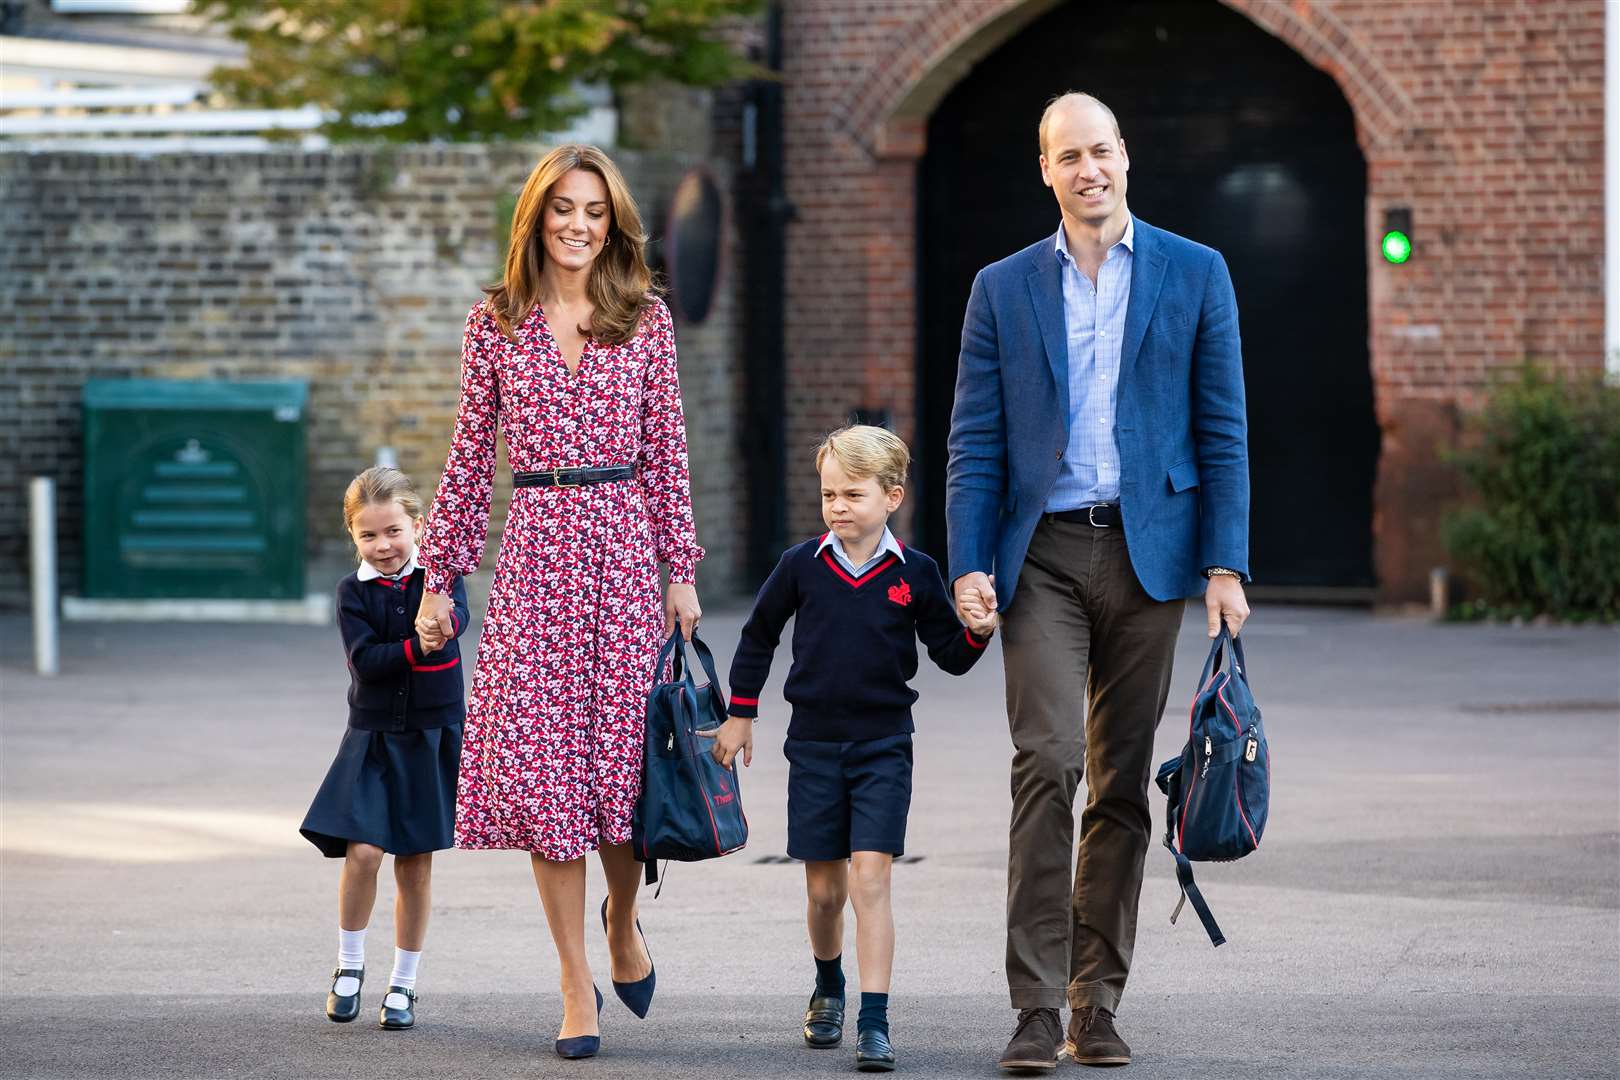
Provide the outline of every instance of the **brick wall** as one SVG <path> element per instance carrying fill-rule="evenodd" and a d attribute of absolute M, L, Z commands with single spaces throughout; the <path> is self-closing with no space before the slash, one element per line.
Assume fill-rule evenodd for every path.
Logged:
<path fill-rule="evenodd" d="M 0 154 L 0 395 L 0 607 L 22 607 L 27 590 L 26 477 L 44 473 L 59 482 L 62 588 L 79 590 L 82 473 L 79 394 L 87 378 L 124 376 L 211 379 L 301 378 L 310 381 L 308 548 L 313 556 L 347 557 L 340 517 L 341 490 L 382 444 L 395 447 L 401 466 L 430 491 L 443 465 L 457 400 L 460 335 L 465 315 L 497 268 L 497 202 L 516 193 L 543 147 L 349 148 L 322 152 L 138 157 Z M 733 448 L 736 302 L 725 282 L 705 323 L 677 327 L 700 541 L 709 549 L 698 580 L 706 594 L 737 588 L 742 544 L 729 526 L 737 484 Z M 686 153 L 616 153 L 655 235 L 676 181 L 701 159 Z M 509 478 L 502 464 L 491 543 L 503 518 Z"/>
<path fill-rule="evenodd" d="M 1455 442 L 1459 415 L 1476 406 L 1489 377 L 1530 357 L 1565 370 L 1600 370 L 1603 350 L 1603 5 L 1601 0 L 1416 0 L 1223 0 L 1335 78 L 1350 103 L 1368 168 L 1368 244 L 1376 245 L 1387 204 L 1412 206 L 1424 257 L 1394 269 L 1369 251 L 1369 347 L 1383 444 L 1374 515 L 1375 563 L 1386 602 L 1422 598 L 1429 567 L 1443 562 L 1437 512 L 1456 487 L 1442 451 Z M 799 212 L 790 233 L 788 279 L 789 489 L 793 532 L 816 528 L 812 474 L 792 468 L 793 454 L 856 407 L 887 409 L 903 437 L 914 434 L 915 176 L 930 112 L 963 72 L 1059 0 L 785 0 L 788 191 Z"/>

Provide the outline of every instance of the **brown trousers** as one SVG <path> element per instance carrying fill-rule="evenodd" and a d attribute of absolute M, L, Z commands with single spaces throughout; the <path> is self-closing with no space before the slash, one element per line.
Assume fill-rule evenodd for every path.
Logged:
<path fill-rule="evenodd" d="M 1044 516 L 1034 534 L 1002 631 L 1009 724 L 1014 750 L 1011 773 L 1012 807 L 1009 844 L 1006 968 L 1012 1006 L 1021 1008 L 1099 1005 L 1114 1012 L 1124 991 L 1134 947 L 1137 911 L 1151 827 L 1148 793 L 1155 730 L 1165 707 L 1184 601 L 1158 602 L 1145 593 L 1132 567 L 1122 529 L 1069 523 Z M 1087 781 L 1087 801 L 1081 816 L 1078 858 L 1070 886 L 1070 861 L 1074 838 L 1074 799 L 1083 774 Z"/>

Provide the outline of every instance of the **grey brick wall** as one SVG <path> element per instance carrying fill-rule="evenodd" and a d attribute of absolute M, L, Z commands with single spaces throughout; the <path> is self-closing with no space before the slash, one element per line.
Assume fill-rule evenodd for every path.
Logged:
<path fill-rule="evenodd" d="M 76 593 L 81 579 L 82 461 L 79 399 L 86 379 L 119 376 L 200 379 L 303 378 L 310 382 L 308 548 L 311 557 L 338 557 L 347 550 L 339 510 L 344 484 L 386 444 L 397 449 L 400 465 L 430 492 L 442 468 L 456 407 L 462 320 L 496 270 L 498 204 L 516 194 L 543 146 L 344 149 L 219 155 L 0 154 L 0 428 L 0 610 L 27 605 L 27 477 L 46 474 L 58 480 L 61 586 Z M 709 549 L 698 580 L 705 594 L 735 591 L 743 555 L 733 507 L 741 484 L 735 459 L 737 312 L 732 282 L 727 282 L 703 326 L 677 325 L 700 541 Z M 700 158 L 675 152 L 615 152 L 656 237 L 674 184 Z M 510 478 L 502 463 L 486 568 L 492 564 Z"/>

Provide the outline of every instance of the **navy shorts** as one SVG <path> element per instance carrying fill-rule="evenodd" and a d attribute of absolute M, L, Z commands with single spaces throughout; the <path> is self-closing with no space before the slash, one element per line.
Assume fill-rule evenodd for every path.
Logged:
<path fill-rule="evenodd" d="M 830 861 L 847 859 L 852 851 L 876 851 L 902 856 L 912 787 L 912 739 L 909 732 L 877 739 L 839 742 L 787 738 L 783 748 L 790 765 L 788 783 L 788 855 L 804 861 Z"/>

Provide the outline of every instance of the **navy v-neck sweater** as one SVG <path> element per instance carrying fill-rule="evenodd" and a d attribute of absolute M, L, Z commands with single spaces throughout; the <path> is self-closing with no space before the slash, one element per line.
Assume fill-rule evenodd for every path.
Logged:
<path fill-rule="evenodd" d="M 816 537 L 787 550 L 761 589 L 743 630 L 730 672 L 731 694 L 730 715 L 756 719 L 760 695 L 785 623 L 793 616 L 792 663 L 783 691 L 792 708 L 788 737 L 819 741 L 857 741 L 914 731 L 911 708 L 919 695 L 908 685 L 918 668 L 917 641 L 920 637 L 934 662 L 951 675 L 965 674 L 982 655 L 988 640 L 976 637 L 961 624 L 934 560 L 914 549 L 906 549 L 904 562 L 892 553 L 857 578 L 838 563 L 830 550 L 816 553 L 824 537 Z"/>

